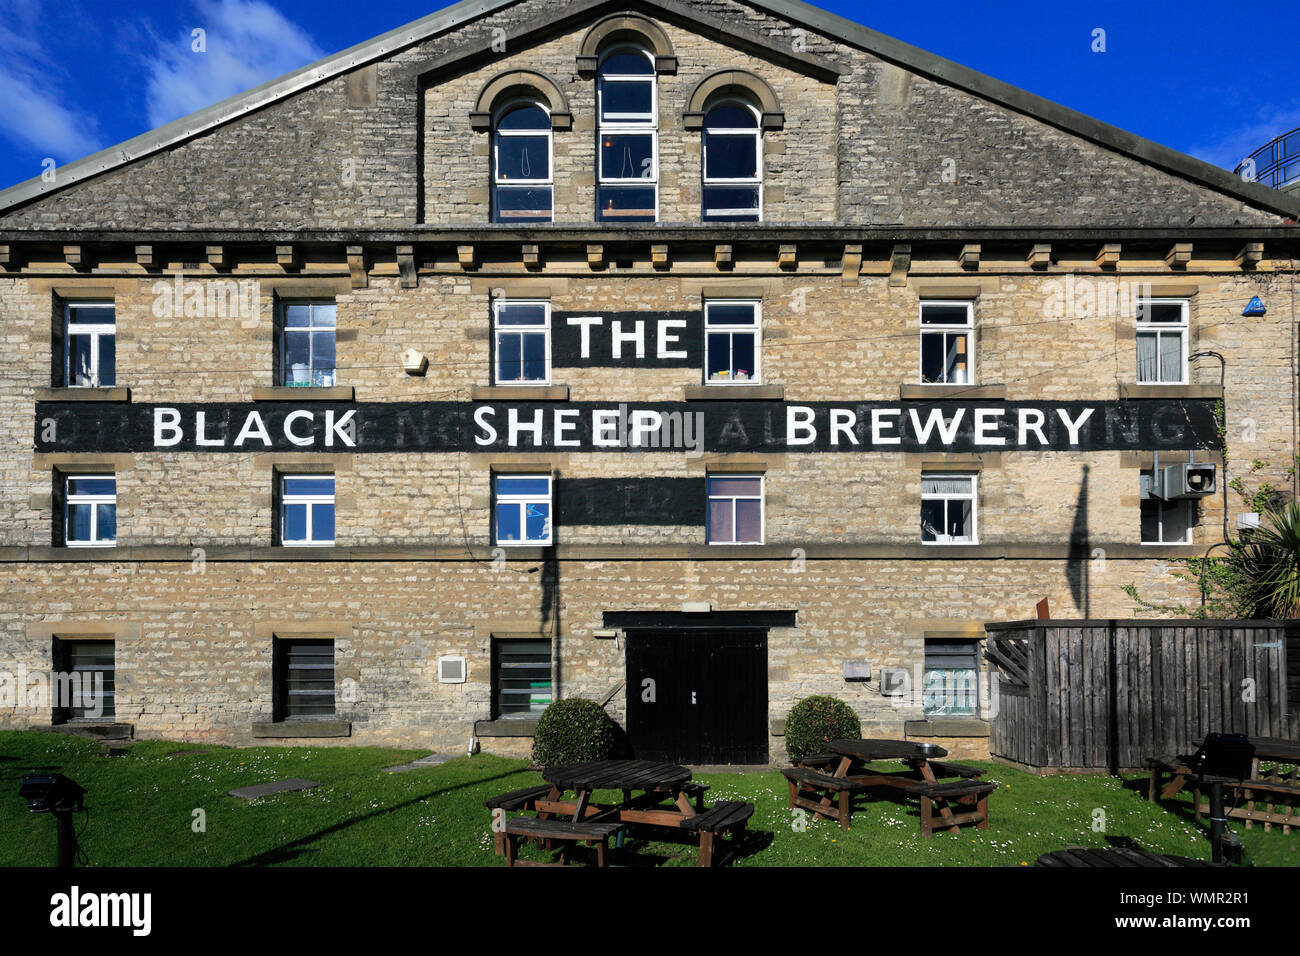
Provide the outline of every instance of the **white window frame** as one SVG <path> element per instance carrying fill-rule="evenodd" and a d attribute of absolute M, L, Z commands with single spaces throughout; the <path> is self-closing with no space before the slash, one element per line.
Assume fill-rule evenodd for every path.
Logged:
<path fill-rule="evenodd" d="M 970 300 L 950 300 L 928 299 L 920 303 L 918 317 L 920 332 L 918 359 L 918 383 L 946 387 L 966 387 L 976 384 L 976 374 L 974 322 L 974 302 Z M 960 383 L 952 382 L 926 382 L 924 374 L 924 342 L 927 335 L 943 336 L 964 334 L 966 340 L 967 374 L 969 381 Z M 927 306 L 948 307 L 963 307 L 966 311 L 966 321 L 962 324 L 932 323 L 928 324 L 923 320 Z"/>
<path fill-rule="evenodd" d="M 761 545 L 765 543 L 766 531 L 766 516 L 765 495 L 766 489 L 765 474 L 713 472 L 706 474 L 706 531 L 707 543 L 711 546 L 732 546 Z M 710 507 L 714 500 L 732 502 L 732 527 L 734 536 L 737 530 L 736 509 L 736 502 L 742 500 L 758 500 L 760 509 L 760 535 L 758 541 L 715 541 L 708 535 Z M 714 479 L 758 479 L 760 492 L 756 495 L 713 495 L 709 490 L 709 482 Z"/>
<path fill-rule="evenodd" d="M 719 386 L 754 385 L 762 383 L 762 301 L 753 299 L 713 299 L 705 301 L 703 326 L 704 342 L 702 375 L 705 385 Z M 734 353 L 733 334 L 738 333 L 752 334 L 754 338 L 754 367 L 748 379 L 737 381 L 729 375 L 727 379 L 710 379 L 709 374 L 709 334 L 728 334 L 729 349 Z M 752 326 L 727 323 L 710 325 L 709 314 L 711 306 L 738 306 L 753 306 L 755 320 Z M 729 371 L 734 371 L 734 361 L 729 361 Z"/>
<path fill-rule="evenodd" d="M 86 548 L 107 547 L 115 547 L 117 543 L 116 535 L 110 539 L 98 537 L 99 505 L 112 504 L 116 510 L 116 494 L 117 486 L 115 474 L 95 473 L 65 474 L 63 487 L 64 509 L 64 543 L 66 547 Z M 75 541 L 70 538 L 71 528 L 71 510 L 74 505 L 91 505 L 90 539 L 85 541 Z M 70 489 L 70 483 L 75 480 L 112 480 L 114 484 L 113 495 L 73 494 Z M 115 512 L 114 528 L 117 525 Z"/>
<path fill-rule="evenodd" d="M 116 348 L 116 310 L 114 301 L 78 301 L 64 302 L 64 384 L 68 387 L 89 388 L 100 387 L 100 339 L 105 336 L 112 336 Z M 90 337 L 91 367 L 89 371 L 90 382 L 83 385 L 77 383 L 78 372 L 72 368 L 73 342 L 73 335 Z M 85 308 L 105 308 L 113 310 L 113 320 L 111 324 L 100 323 L 72 326 L 71 319 L 73 311 Z"/>
<path fill-rule="evenodd" d="M 494 545 L 500 547 L 545 547 L 553 544 L 555 513 L 553 498 L 553 477 L 548 473 L 492 473 L 492 537 Z M 545 539 L 501 540 L 497 518 L 497 509 L 502 504 L 525 506 L 544 502 L 548 509 Z M 545 480 L 547 484 L 546 494 L 513 494 L 503 495 L 498 492 L 498 483 L 503 479 Z M 520 515 L 520 535 L 527 535 L 526 512 Z"/>
<path fill-rule="evenodd" d="M 1190 302 L 1187 298 L 1173 297 L 1145 297 L 1137 300 L 1137 313 L 1135 317 L 1136 332 L 1139 339 L 1144 334 L 1156 333 L 1156 359 L 1157 377 L 1159 373 L 1160 339 L 1166 335 L 1177 335 L 1181 337 L 1181 367 L 1179 380 L 1171 381 L 1158 378 L 1145 380 L 1141 378 L 1140 349 L 1136 372 L 1138 384 L 1165 385 L 1185 385 L 1189 383 L 1190 325 Z M 1143 304 L 1156 305 L 1179 305 L 1181 309 L 1181 318 L 1178 324 L 1143 321 L 1141 317 Z"/>
<path fill-rule="evenodd" d="M 277 304 L 280 310 L 279 323 L 279 378 L 281 386 L 291 387 L 291 368 L 288 363 L 289 334 L 306 335 L 308 342 L 308 373 L 311 378 L 306 386 L 293 387 L 332 387 L 338 385 L 338 320 L 336 300 L 324 299 L 284 299 Z M 318 385 L 314 380 L 315 372 L 313 366 L 314 351 L 313 335 L 326 331 L 334 332 L 335 356 L 330 382 Z M 306 306 L 310 309 L 308 326 L 288 327 L 288 308 Z M 324 306 L 334 307 L 335 319 L 333 326 L 315 326 L 315 308 Z"/>
<path fill-rule="evenodd" d="M 550 218 L 544 221 L 554 222 L 555 212 L 554 177 L 554 139 L 553 128 L 548 124 L 545 130 L 547 146 L 547 165 L 549 176 L 544 179 L 501 180 L 498 158 L 499 141 L 501 137 L 541 137 L 543 130 L 500 130 L 499 125 L 500 118 L 518 107 L 529 106 L 540 108 L 549 119 L 551 114 L 547 105 L 534 99 L 516 99 L 498 109 L 493 118 L 492 161 L 493 195 L 492 216 L 494 222 L 510 222 L 510 218 L 500 219 L 500 207 L 496 196 L 502 187 L 509 189 L 513 187 L 532 188 L 546 187 L 550 192 Z"/>
<path fill-rule="evenodd" d="M 921 476 L 922 484 L 921 501 L 945 501 L 944 513 L 945 517 L 943 528 L 947 526 L 948 503 L 954 501 L 971 501 L 971 525 L 969 538 L 955 541 L 951 540 L 948 534 L 938 534 L 935 541 L 925 541 L 922 531 L 922 544 L 929 546 L 966 546 L 979 544 L 979 474 L 968 472 L 923 472 Z M 927 494 L 924 490 L 925 479 L 952 478 L 969 478 L 971 483 L 969 494 L 946 493 L 940 494 Z"/>
<path fill-rule="evenodd" d="M 658 222 L 660 218 L 658 110 L 658 77 L 654 56 L 644 47 L 634 44 L 619 44 L 601 54 L 596 76 L 596 114 L 597 136 L 596 149 L 597 181 L 597 217 L 599 221 L 618 221 L 619 217 L 603 218 L 599 207 L 600 186 L 629 186 L 652 187 L 654 194 L 654 221 Z M 600 141 L 605 134 L 629 134 L 649 134 L 651 143 L 651 176 L 637 175 L 631 178 L 611 177 L 605 175 L 603 160 L 604 153 Z M 625 118 L 606 120 L 602 108 L 604 84 L 611 82 L 650 82 L 651 110 L 648 118 Z M 605 76 L 603 67 L 606 60 L 621 53 L 634 53 L 645 58 L 652 68 L 649 74 Z"/>
<path fill-rule="evenodd" d="M 493 360 L 492 379 L 494 385 L 513 387 L 549 386 L 552 382 L 551 304 L 549 300 L 539 299 L 509 299 L 493 298 L 492 337 Z M 503 380 L 500 376 L 500 335 L 512 333 L 527 334 L 540 334 L 544 335 L 545 373 L 543 380 Z M 541 306 L 543 310 L 543 320 L 541 326 L 502 326 L 499 322 L 500 310 L 507 306 Z M 521 343 L 521 371 L 523 364 L 523 351 Z"/>
<path fill-rule="evenodd" d="M 1168 502 L 1153 496 L 1149 498 L 1139 498 L 1139 539 L 1142 546 L 1158 547 L 1183 546 L 1192 544 L 1194 540 L 1194 527 L 1196 516 L 1196 503 L 1194 499 L 1178 500 Z M 1184 538 L 1174 541 L 1164 541 L 1164 511 L 1167 504 L 1182 505 L 1186 514 L 1186 530 Z M 1143 501 L 1153 501 L 1157 507 L 1157 528 L 1161 541 L 1147 541 L 1142 536 L 1141 506 Z M 1144 470 L 1140 476 L 1140 481 L 1146 479 L 1149 488 L 1154 480 L 1153 470 Z"/>
<path fill-rule="evenodd" d="M 703 189 L 712 186 L 756 186 L 758 196 L 757 221 L 763 222 L 764 190 L 764 165 L 762 123 L 762 114 L 752 104 L 741 98 L 727 98 L 709 106 L 705 113 L 704 124 L 701 130 L 701 175 L 702 179 L 701 208 L 701 221 L 716 222 L 725 222 L 729 220 L 714 218 L 705 220 L 705 216 L 732 213 L 742 213 L 748 215 L 749 210 L 731 209 L 709 210 L 705 207 Z M 710 178 L 707 173 L 708 167 L 708 145 L 712 136 L 752 136 L 755 146 L 757 171 L 755 178 Z M 726 106 L 737 106 L 754 114 L 756 121 L 755 128 L 725 128 L 718 130 L 708 130 L 707 125 L 707 115 L 714 109 Z M 729 221 L 740 222 L 754 221 L 747 218 Z"/>
<path fill-rule="evenodd" d="M 280 545 L 286 547 L 331 547 L 335 545 L 337 533 L 337 479 L 335 474 L 318 473 L 316 474 L 278 473 L 278 479 L 281 483 L 280 490 L 280 513 L 278 517 L 280 524 Z M 334 509 L 335 529 L 335 536 L 327 540 L 313 538 L 313 506 L 318 504 L 328 504 Z M 285 535 L 287 508 L 291 504 L 306 506 L 306 538 L 299 540 L 288 540 Z M 335 483 L 335 492 L 329 495 L 289 494 L 285 482 L 289 480 L 329 480 Z"/>

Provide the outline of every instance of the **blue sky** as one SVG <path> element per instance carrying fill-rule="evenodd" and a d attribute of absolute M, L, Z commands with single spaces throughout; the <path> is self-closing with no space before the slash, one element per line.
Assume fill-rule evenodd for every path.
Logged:
<path fill-rule="evenodd" d="M 1055 3 L 1038 0 L 931 0 L 906 4 L 868 0 L 828 0 L 820 5 L 841 15 L 1161 143 L 1229 168 L 1271 137 L 1300 125 L 1300 94 L 1275 50 L 1282 23 L 1239 6 L 1205 0 L 1101 0 Z M 316 59 L 425 15 L 446 4 L 399 0 L 149 0 L 0 0 L 0 188 L 37 176 L 47 156 L 64 163 L 109 146 Z M 206 53 L 192 52 L 194 29 L 205 30 Z M 1095 30 L 1105 30 L 1105 52 L 1093 52 Z M 1280 63 L 1270 77 L 1268 59 Z"/>

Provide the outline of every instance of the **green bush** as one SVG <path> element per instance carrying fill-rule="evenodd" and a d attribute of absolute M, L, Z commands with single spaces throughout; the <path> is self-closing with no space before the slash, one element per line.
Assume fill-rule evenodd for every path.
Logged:
<path fill-rule="evenodd" d="M 580 698 L 568 698 L 551 703 L 540 717 L 534 739 L 532 754 L 534 762 L 542 767 L 597 760 L 608 759 L 614 754 L 619 728 L 598 702 Z"/>
<path fill-rule="evenodd" d="M 861 737 L 861 725 L 858 717 L 848 705 L 839 699 L 828 696 L 812 696 L 797 702 L 786 719 L 785 740 L 787 753 L 793 760 L 824 752 L 824 746 L 827 741 L 840 738 L 857 739 Z"/>

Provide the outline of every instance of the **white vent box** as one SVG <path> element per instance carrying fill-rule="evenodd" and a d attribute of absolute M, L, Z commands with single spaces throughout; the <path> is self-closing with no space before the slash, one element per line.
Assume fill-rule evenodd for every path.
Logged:
<path fill-rule="evenodd" d="M 438 678 L 440 683 L 466 683 L 466 658 L 460 654 L 454 656 L 439 656 L 438 661 Z"/>

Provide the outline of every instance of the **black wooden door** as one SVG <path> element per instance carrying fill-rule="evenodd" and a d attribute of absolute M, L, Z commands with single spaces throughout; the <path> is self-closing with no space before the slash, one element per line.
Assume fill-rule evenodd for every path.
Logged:
<path fill-rule="evenodd" d="M 636 758 L 695 764 L 759 764 L 767 762 L 767 639 L 765 629 L 646 629 L 627 631 L 628 737 Z"/>

